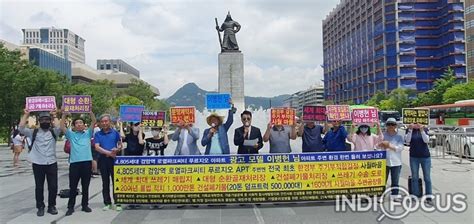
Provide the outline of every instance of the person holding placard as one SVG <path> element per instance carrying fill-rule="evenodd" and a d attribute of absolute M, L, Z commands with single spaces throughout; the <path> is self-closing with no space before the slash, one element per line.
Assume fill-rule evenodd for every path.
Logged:
<path fill-rule="evenodd" d="M 206 147 L 205 151 L 205 155 L 215 155 L 230 154 L 230 150 L 227 133 L 233 123 L 233 115 L 236 110 L 231 102 L 231 109 L 228 110 L 228 114 L 227 119 L 225 123 L 223 121 L 223 117 L 215 113 L 213 113 L 207 117 L 207 122 L 210 127 L 204 131 L 203 138 L 202 136 L 201 142 L 202 146 Z"/>
<path fill-rule="evenodd" d="M 325 150 L 329 152 L 342 151 L 347 151 L 345 142 L 348 134 L 344 126 L 341 125 L 341 121 L 339 120 L 334 120 L 336 121 L 332 121 L 330 125 L 327 126 L 332 126 L 326 133 L 323 139 L 323 142 Z"/>
<path fill-rule="evenodd" d="M 119 122 L 120 135 L 123 141 L 124 142 L 128 144 L 124 150 L 125 156 L 139 156 L 143 155 L 144 149 L 144 140 L 145 135 L 143 132 L 143 126 L 142 128 L 140 122 L 132 123 L 131 124 L 131 128 L 130 133 L 126 134 L 124 133 L 123 126 L 122 122 Z"/>
<path fill-rule="evenodd" d="M 152 127 L 151 130 L 152 137 L 146 139 L 145 142 L 146 155 L 151 156 L 163 156 L 164 154 L 164 150 L 167 146 L 169 142 L 168 135 L 167 131 L 168 131 L 167 125 L 162 127 Z"/>
<path fill-rule="evenodd" d="M 322 142 L 322 138 L 321 135 L 325 132 L 325 128 L 324 128 L 320 125 L 316 125 L 314 121 L 309 121 L 311 122 L 305 122 L 305 124 L 300 125 L 298 132 L 298 136 L 303 138 L 302 139 L 302 151 L 303 153 L 308 152 L 320 152 L 324 151 L 324 146 Z"/>
<path fill-rule="evenodd" d="M 410 144 L 410 155 L 411 183 L 412 194 L 417 197 L 422 197 L 418 184 L 419 178 L 419 170 L 420 165 L 423 173 L 423 179 L 425 183 L 426 192 L 427 198 L 427 203 L 432 205 L 432 194 L 431 171 L 431 158 L 428 145 L 429 141 L 428 131 L 423 125 L 417 124 L 410 124 L 408 127 L 407 133 L 405 138 L 405 142 Z"/>
<path fill-rule="evenodd" d="M 195 127 L 194 128 L 192 123 L 186 123 L 182 120 L 181 119 L 177 125 L 178 128 L 177 128 L 172 136 L 172 140 L 174 141 L 178 141 L 174 155 L 201 155 L 201 153 L 197 145 L 197 141 L 199 138 L 199 129 Z"/>
<path fill-rule="evenodd" d="M 263 142 L 270 142 L 270 153 L 291 153 L 290 139 L 295 140 L 297 136 L 296 129 L 296 124 L 292 125 L 293 126 L 274 125 L 270 122 L 267 126 L 266 132 L 263 137 Z"/>
<path fill-rule="evenodd" d="M 245 110 L 247 111 L 242 112 L 241 116 L 241 120 L 243 124 L 243 126 L 239 128 L 235 129 L 234 136 L 234 145 L 238 146 L 238 150 L 237 154 L 258 154 L 259 150 L 263 147 L 263 139 L 259 128 L 251 126 L 252 116 L 252 112 Z"/>
<path fill-rule="evenodd" d="M 35 193 L 37 212 L 37 216 L 44 216 L 44 208 L 45 208 L 43 191 L 45 178 L 47 180 L 48 192 L 48 208 L 47 212 L 53 215 L 59 214 L 56 208 L 56 199 L 58 188 L 58 171 L 56 151 L 56 138 L 61 132 L 59 125 L 59 121 L 56 116 L 56 110 L 49 112 L 40 112 L 39 119 L 40 129 L 31 129 L 26 127 L 27 120 L 30 114 L 29 110 L 25 108 L 24 113 L 20 121 L 19 126 L 20 133 L 21 133 L 30 138 L 32 142 L 30 147 L 29 158 L 32 163 L 34 177 L 35 179 Z"/>
<path fill-rule="evenodd" d="M 386 125 L 387 129 L 384 133 L 384 140 L 378 146 L 386 151 L 386 180 L 388 180 L 389 173 L 391 177 L 391 187 L 392 189 L 390 199 L 396 201 L 400 201 L 401 197 L 398 190 L 399 184 L 399 179 L 402 166 L 402 157 L 401 153 L 404 148 L 404 141 L 403 137 L 397 133 L 397 123 L 395 118 L 387 118 Z"/>
<path fill-rule="evenodd" d="M 89 213 L 93 211 L 91 209 L 88 205 L 89 195 L 89 186 L 92 174 L 92 164 L 91 139 L 93 136 L 93 124 L 88 129 L 83 118 L 77 118 L 72 121 L 72 128 L 68 129 L 66 127 L 66 115 L 70 113 L 63 111 L 60 123 L 60 127 L 66 138 L 70 142 L 69 173 L 69 184 L 70 192 L 66 215 L 69 216 L 73 214 L 76 200 L 78 182 L 81 181 L 82 197 L 82 211 Z M 97 123 L 94 114 L 91 110 L 90 115 L 92 124 Z"/>
<path fill-rule="evenodd" d="M 370 130 L 370 126 L 366 124 L 362 124 L 358 127 L 356 132 L 356 124 L 352 123 L 351 133 L 348 137 L 348 141 L 353 143 L 354 145 L 354 151 L 370 151 L 375 150 L 376 146 L 381 142 L 383 141 L 383 135 L 380 127 L 380 123 L 376 123 L 378 134 L 379 135 L 376 135 L 372 134 Z"/>

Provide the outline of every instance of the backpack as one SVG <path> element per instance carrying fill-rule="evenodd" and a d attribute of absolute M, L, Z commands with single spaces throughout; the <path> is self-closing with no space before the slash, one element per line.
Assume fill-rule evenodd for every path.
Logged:
<path fill-rule="evenodd" d="M 39 130 L 40 129 L 34 129 L 32 136 L 31 145 L 30 143 L 28 152 L 30 152 L 36 139 L 37 134 Z M 50 128 L 49 130 L 51 133 L 54 139 L 56 140 L 56 135 L 53 130 L 53 129 Z"/>
<path fill-rule="evenodd" d="M 70 154 L 71 148 L 71 144 L 68 138 L 65 142 L 64 148 L 64 152 L 68 154 Z"/>
<path fill-rule="evenodd" d="M 60 196 L 60 198 L 69 198 L 70 196 L 70 189 L 63 189 L 59 191 L 58 196 Z M 82 195 L 81 191 L 79 190 L 81 189 L 77 189 L 76 194 L 75 196 L 80 195 Z"/>

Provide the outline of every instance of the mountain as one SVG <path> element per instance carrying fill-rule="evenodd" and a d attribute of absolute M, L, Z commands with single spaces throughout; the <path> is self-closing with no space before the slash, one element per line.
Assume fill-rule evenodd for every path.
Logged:
<path fill-rule="evenodd" d="M 204 90 L 199 87 L 194 83 L 188 83 L 179 89 L 171 96 L 166 100 L 170 105 L 175 106 L 195 106 L 198 111 L 203 111 L 205 107 L 205 95 L 208 93 L 213 93 L 213 91 L 208 91 Z M 246 96 L 245 99 L 246 106 L 257 109 L 261 107 L 264 109 L 270 108 L 270 102 L 272 107 L 276 107 L 283 106 L 283 101 L 290 96 L 286 94 L 274 97 L 252 97 Z"/>

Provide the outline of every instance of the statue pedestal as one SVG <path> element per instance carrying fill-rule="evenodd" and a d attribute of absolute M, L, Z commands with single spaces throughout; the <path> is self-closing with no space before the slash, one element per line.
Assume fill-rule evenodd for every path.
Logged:
<path fill-rule="evenodd" d="M 230 93 L 234 104 L 239 114 L 245 110 L 244 91 L 244 77 L 243 54 L 240 52 L 221 52 L 218 57 L 218 68 L 219 72 L 218 83 L 218 89 L 219 93 Z"/>

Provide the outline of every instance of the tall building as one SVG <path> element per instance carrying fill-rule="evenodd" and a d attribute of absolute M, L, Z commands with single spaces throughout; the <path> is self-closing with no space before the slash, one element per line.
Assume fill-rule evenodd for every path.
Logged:
<path fill-rule="evenodd" d="M 24 52 L 28 54 L 28 59 L 34 64 L 42 68 L 52 70 L 64 75 L 70 80 L 71 80 L 72 69 L 70 61 L 62 57 L 54 52 L 48 50 L 33 46 L 34 47 L 28 46 L 23 46 L 20 48 L 24 49 Z"/>
<path fill-rule="evenodd" d="M 308 105 L 323 105 L 324 101 L 324 87 L 319 85 L 315 85 L 305 90 L 297 92 L 293 94 L 291 94 L 291 96 L 284 100 L 284 106 L 293 108 L 297 110 L 297 112 L 301 114 L 303 111 L 303 106 Z"/>
<path fill-rule="evenodd" d="M 72 63 L 72 83 L 90 83 L 94 81 L 101 80 L 109 80 L 114 82 L 115 87 L 120 88 L 127 88 L 131 84 L 133 80 L 141 80 L 134 75 L 122 72 L 109 70 L 107 71 L 103 71 L 97 70 L 85 64 L 79 63 Z M 148 83 L 155 96 L 161 95 L 159 89 Z"/>
<path fill-rule="evenodd" d="M 66 76 L 69 79 L 71 79 L 72 69 L 71 62 L 67 60 L 60 55 L 58 55 L 56 51 L 51 50 L 32 45 L 25 45 L 19 46 L 6 41 L 0 39 L 0 43 L 2 43 L 6 49 L 12 51 L 16 50 L 20 51 L 21 55 L 21 59 L 28 60 L 33 64 L 41 68 L 48 69 L 59 73 Z"/>
<path fill-rule="evenodd" d="M 378 91 L 388 93 L 397 88 L 413 89 L 419 92 L 430 90 L 434 81 L 442 75 L 448 66 L 452 68 L 460 81 L 466 81 L 466 63 L 464 31 L 464 2 L 459 0 L 342 0 L 338 6 L 323 20 L 324 81 L 326 99 L 339 103 L 351 101 L 355 103 L 362 103 L 366 101 Z"/>
<path fill-rule="evenodd" d="M 293 94 L 283 101 L 283 106 L 286 107 L 292 108 L 294 109 L 298 109 L 299 107 L 299 99 L 301 91 Z"/>
<path fill-rule="evenodd" d="M 140 77 L 140 71 L 135 68 L 124 61 L 120 59 L 98 59 L 97 62 L 97 70 L 113 70 L 131 74 L 137 77 Z"/>
<path fill-rule="evenodd" d="M 85 40 L 71 31 L 67 29 L 60 29 L 52 27 L 51 28 L 29 29 L 22 29 L 23 35 L 23 44 L 30 45 L 35 45 L 40 46 L 46 49 L 55 50 L 66 59 L 72 62 L 85 63 L 85 53 L 84 46 Z"/>
<path fill-rule="evenodd" d="M 466 0 L 465 7 L 465 18 L 467 46 L 467 70 L 468 76 L 470 80 L 474 80 L 474 0 Z"/>

